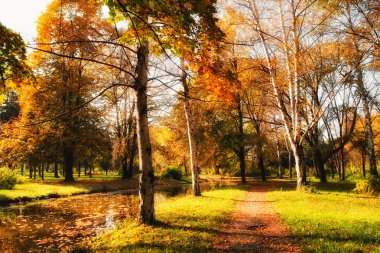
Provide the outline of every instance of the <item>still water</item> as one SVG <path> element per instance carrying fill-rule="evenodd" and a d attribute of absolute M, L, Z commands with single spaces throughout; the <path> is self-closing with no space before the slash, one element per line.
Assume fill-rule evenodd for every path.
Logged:
<path fill-rule="evenodd" d="M 45 200 L 23 205 L 15 205 L 0 208 L 0 252 L 67 252 L 84 239 L 113 229 L 118 221 L 126 217 L 136 217 L 139 203 L 137 194 L 118 193 L 82 195 L 56 199 Z M 188 186 L 179 187 L 156 191 L 155 198 L 156 203 L 161 203 L 174 196 L 191 193 L 191 188 Z M 206 185 L 201 188 L 210 188 Z"/>

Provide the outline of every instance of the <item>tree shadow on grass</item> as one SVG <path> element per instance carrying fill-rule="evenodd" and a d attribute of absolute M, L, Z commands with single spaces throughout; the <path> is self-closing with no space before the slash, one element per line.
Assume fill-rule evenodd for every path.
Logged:
<path fill-rule="evenodd" d="M 369 223 L 367 222 L 354 222 L 347 228 L 343 229 L 339 227 L 329 227 L 315 231 L 308 232 L 304 231 L 294 232 L 291 236 L 292 241 L 303 244 L 307 248 L 317 248 L 319 249 L 312 252 L 357 252 L 370 251 L 369 248 L 375 248 L 380 246 L 379 233 L 377 228 L 380 227 L 380 222 Z"/>
<path fill-rule="evenodd" d="M 340 193 L 352 193 L 353 189 L 355 188 L 355 184 L 354 183 L 340 182 L 331 182 L 327 183 L 313 183 L 311 184 L 317 188 L 317 190 L 324 191 Z"/>
<path fill-rule="evenodd" d="M 276 201 L 258 201 L 252 200 L 236 199 L 230 198 L 216 197 L 206 196 L 202 196 L 205 198 L 219 199 L 224 200 L 230 200 L 235 202 L 250 203 L 271 203 Z"/>
<path fill-rule="evenodd" d="M 197 226 L 187 226 L 175 224 L 172 224 L 168 222 L 156 221 L 154 224 L 154 228 L 160 229 L 164 229 L 166 232 L 162 235 L 165 239 L 161 241 L 160 237 L 153 241 L 138 241 L 134 243 L 115 248 L 111 246 L 102 246 L 99 248 L 94 249 L 80 248 L 75 249 L 72 253 L 97 252 L 168 252 L 210 252 L 212 249 L 212 242 L 206 240 L 202 237 L 205 233 L 209 236 L 216 236 L 224 234 L 222 231 L 216 229 Z M 192 232 L 187 236 L 178 234 L 184 232 Z M 169 235 L 173 237 L 168 241 L 166 237 Z"/>
<path fill-rule="evenodd" d="M 348 235 L 344 233 L 340 235 L 336 234 L 332 235 L 333 234 L 323 234 L 317 233 L 319 234 L 307 234 L 291 235 L 290 238 L 299 242 L 311 240 L 322 241 L 327 241 L 344 244 L 345 243 L 351 242 L 358 245 L 362 245 L 364 244 L 368 246 L 372 246 L 373 245 L 378 247 L 380 244 L 378 236 L 375 235 L 377 234 L 368 235 L 364 237 L 363 235 L 355 234 Z"/>

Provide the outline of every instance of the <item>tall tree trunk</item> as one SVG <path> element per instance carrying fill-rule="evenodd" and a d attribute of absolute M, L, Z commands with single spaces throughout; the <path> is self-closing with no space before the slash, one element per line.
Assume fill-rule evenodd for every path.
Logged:
<path fill-rule="evenodd" d="M 24 170 L 25 164 L 22 164 L 21 167 L 21 176 L 24 176 Z"/>
<path fill-rule="evenodd" d="M 42 164 L 41 167 L 41 179 L 44 180 L 44 172 L 45 168 L 43 167 L 46 165 Z"/>
<path fill-rule="evenodd" d="M 346 164 L 345 157 L 344 148 L 342 148 L 341 154 L 340 159 L 341 157 L 340 161 L 341 165 L 340 166 L 341 171 L 340 174 L 340 180 L 344 181 L 346 179 L 345 176 L 345 170 Z"/>
<path fill-rule="evenodd" d="M 237 107 L 238 115 L 238 123 L 239 143 L 239 148 L 238 146 L 239 152 L 239 160 L 240 166 L 241 180 L 243 184 L 246 183 L 246 172 L 245 157 L 244 132 L 242 104 L 240 94 L 237 94 L 237 97 L 236 102 L 238 103 Z"/>
<path fill-rule="evenodd" d="M 137 118 L 137 131 L 139 155 L 140 169 L 139 192 L 140 203 L 139 210 L 139 223 L 144 224 L 153 224 L 155 220 L 154 203 L 154 173 L 152 163 L 152 150 L 150 141 L 148 119 L 148 103 L 147 90 L 148 72 L 149 48 L 147 43 L 146 43 L 138 48 L 137 56 L 138 58 L 136 69 L 137 75 L 136 84 Z"/>
<path fill-rule="evenodd" d="M 363 72 L 359 65 L 357 69 L 358 78 L 357 83 L 358 89 L 361 97 L 363 108 L 364 115 L 365 119 L 365 129 L 367 145 L 369 160 L 370 168 L 370 172 L 373 176 L 378 177 L 379 177 L 379 175 L 377 169 L 376 158 L 374 144 L 374 136 L 372 126 L 372 122 L 371 115 L 367 99 L 368 95 L 364 85 Z"/>
<path fill-rule="evenodd" d="M 295 161 L 295 167 L 297 175 L 297 189 L 301 191 L 303 186 L 306 182 L 304 173 L 304 169 L 302 164 L 303 156 L 303 149 L 302 145 L 293 145 L 292 143 L 292 150 L 294 155 Z"/>
<path fill-rule="evenodd" d="M 184 91 L 183 93 L 184 97 L 184 107 L 186 119 L 188 137 L 190 156 L 190 168 L 192 175 L 192 180 L 193 196 L 201 196 L 201 191 L 199 181 L 198 159 L 197 156 L 197 147 L 194 135 L 193 123 L 192 110 L 189 99 L 189 89 L 187 81 L 187 75 L 184 69 L 185 65 L 183 59 L 181 59 L 181 65 L 182 71 L 181 76 L 181 80 Z"/>
<path fill-rule="evenodd" d="M 129 162 L 128 167 L 128 178 L 132 179 L 133 178 L 134 162 L 136 154 L 137 146 L 137 136 L 136 129 L 134 129 L 133 134 L 131 147 L 130 152 Z"/>
<path fill-rule="evenodd" d="M 313 152 L 314 160 L 314 161 L 318 174 L 321 183 L 327 183 L 327 179 L 326 170 L 325 171 L 323 160 L 321 151 L 318 146 L 317 146 Z"/>
<path fill-rule="evenodd" d="M 264 163 L 264 157 L 262 155 L 258 155 L 258 166 L 261 172 L 261 177 L 262 181 L 266 181 L 266 173 Z M 260 153 L 262 153 L 261 151 Z"/>
<path fill-rule="evenodd" d="M 277 136 L 276 138 L 276 150 L 277 158 L 278 174 L 279 178 L 282 179 L 283 177 L 282 158 L 281 160 L 280 146 L 279 141 Z"/>
<path fill-rule="evenodd" d="M 124 180 L 129 179 L 128 172 L 128 155 L 126 155 L 127 151 L 124 151 L 122 157 L 121 165 L 122 169 L 122 179 Z"/>
<path fill-rule="evenodd" d="M 184 157 L 183 160 L 183 164 L 185 172 L 186 177 L 188 174 L 188 170 L 186 157 Z"/>
<path fill-rule="evenodd" d="M 257 152 L 256 153 L 258 161 L 258 167 L 261 173 L 261 177 L 262 181 L 266 181 L 266 171 L 264 163 L 264 156 L 263 145 L 261 129 L 260 123 L 258 121 L 254 121 L 254 126 L 256 133 L 256 148 Z"/>
<path fill-rule="evenodd" d="M 135 129 L 134 131 L 135 126 L 133 122 L 133 115 L 135 108 L 135 104 L 133 101 L 129 116 L 127 121 L 125 116 L 123 122 L 123 126 L 122 141 L 125 143 L 124 147 L 122 161 L 122 179 L 130 179 L 132 178 L 132 174 L 130 170 L 130 160 L 135 158 L 134 157 L 135 147 L 134 145 L 136 141 L 135 140 Z"/>
<path fill-rule="evenodd" d="M 30 164 L 28 164 L 29 170 L 29 178 L 32 179 L 33 177 L 33 166 Z"/>
<path fill-rule="evenodd" d="M 292 162 L 292 156 L 291 151 L 292 153 L 290 146 L 289 148 L 290 144 L 289 146 L 287 138 L 285 135 L 285 143 L 288 154 L 288 164 L 289 174 L 289 178 L 293 178 Z"/>
<path fill-rule="evenodd" d="M 78 173 L 78 179 L 81 175 L 81 163 L 82 162 L 78 161 L 78 169 L 77 167 Z"/>
<path fill-rule="evenodd" d="M 64 181 L 67 182 L 73 182 L 74 180 L 73 175 L 74 157 L 74 152 L 72 147 L 66 146 L 63 151 L 64 161 L 64 165 L 65 177 Z"/>
<path fill-rule="evenodd" d="M 292 163 L 291 159 L 292 161 L 292 156 L 290 152 L 288 153 L 289 167 L 289 177 L 292 178 L 293 178 L 293 172 Z"/>
<path fill-rule="evenodd" d="M 54 165 L 54 178 L 59 178 L 58 171 L 58 162 L 55 162 Z"/>
<path fill-rule="evenodd" d="M 361 155 L 362 169 L 362 175 L 364 179 L 366 176 L 366 150 L 364 146 L 362 149 Z"/>
<path fill-rule="evenodd" d="M 251 177 L 253 177 L 254 179 L 255 175 L 255 159 L 254 155 L 252 155 L 251 164 L 251 168 L 252 172 Z"/>

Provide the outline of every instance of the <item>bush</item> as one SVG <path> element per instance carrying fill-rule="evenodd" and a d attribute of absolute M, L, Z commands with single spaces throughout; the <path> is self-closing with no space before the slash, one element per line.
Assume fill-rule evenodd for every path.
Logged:
<path fill-rule="evenodd" d="M 371 178 L 359 180 L 356 184 L 356 186 L 354 190 L 357 193 L 374 195 L 380 193 L 380 179 L 378 178 L 371 177 Z"/>
<path fill-rule="evenodd" d="M 163 172 L 162 177 L 166 178 L 170 178 L 173 179 L 178 180 L 182 178 L 182 170 L 180 168 L 168 167 L 170 168 L 165 168 L 167 169 Z"/>
<path fill-rule="evenodd" d="M 21 181 L 17 174 L 17 172 L 11 170 L 3 167 L 4 168 L 0 168 L 0 189 L 13 189 L 14 187 L 17 183 L 21 183 Z"/>
<path fill-rule="evenodd" d="M 318 193 L 316 187 L 311 185 L 306 185 L 302 187 L 302 191 L 306 193 L 312 194 L 316 194 Z"/>

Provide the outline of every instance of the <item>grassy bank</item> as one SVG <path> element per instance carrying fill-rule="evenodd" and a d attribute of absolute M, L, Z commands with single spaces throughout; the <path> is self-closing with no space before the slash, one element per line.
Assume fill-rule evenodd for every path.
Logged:
<path fill-rule="evenodd" d="M 317 194 L 300 193 L 293 191 L 276 191 L 269 193 L 269 197 L 275 201 L 274 206 L 281 216 L 291 229 L 292 240 L 301 245 L 306 252 L 380 252 L 380 198 L 376 198 L 356 195 L 350 191 L 346 191 L 347 185 L 334 185 L 330 185 L 319 190 Z"/>
<path fill-rule="evenodd" d="M 245 195 L 245 190 L 236 188 L 225 188 L 223 189 L 213 190 L 203 193 L 202 197 L 183 196 L 172 199 L 167 202 L 156 205 L 156 218 L 160 221 L 159 225 L 154 227 L 148 226 L 138 226 L 136 222 L 132 220 L 127 220 L 116 229 L 111 232 L 95 238 L 88 242 L 86 248 L 91 251 L 98 252 L 172 252 L 205 252 L 210 249 L 214 237 L 218 235 L 221 226 L 236 209 L 236 199 L 242 199 Z"/>
<path fill-rule="evenodd" d="M 69 186 L 71 185 L 58 185 L 35 183 L 27 183 L 23 184 L 19 184 L 15 186 L 15 189 L 9 190 L 0 190 L 0 203 L 8 202 L 13 202 L 17 200 L 24 200 L 40 198 L 52 196 L 67 196 L 81 193 L 85 193 L 89 192 L 92 188 L 87 188 L 81 185 Z"/>
<path fill-rule="evenodd" d="M 72 196 L 71 195 L 99 192 L 104 192 L 122 190 L 138 190 L 138 179 L 122 180 L 113 176 L 107 178 L 103 176 L 95 176 L 97 177 L 89 178 L 82 177 L 80 178 L 76 178 L 75 182 L 71 183 L 63 183 L 62 180 L 30 180 L 24 180 L 25 182 L 21 184 L 17 184 L 13 190 L 0 190 L 0 205 L 5 205 L 11 203 L 24 202 L 42 198 Z M 186 178 L 180 180 L 162 179 L 156 178 L 156 184 L 157 188 L 175 186 L 183 184 L 188 184 L 189 180 Z"/>

